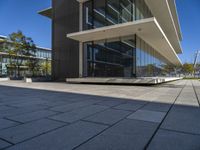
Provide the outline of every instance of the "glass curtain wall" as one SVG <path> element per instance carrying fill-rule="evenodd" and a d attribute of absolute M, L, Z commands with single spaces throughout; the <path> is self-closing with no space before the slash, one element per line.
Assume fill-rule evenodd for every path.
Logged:
<path fill-rule="evenodd" d="M 163 72 L 164 66 L 167 64 L 163 61 L 160 60 L 164 60 L 166 59 L 162 56 L 149 45 L 137 36 L 136 37 L 136 71 L 137 69 L 136 73 L 138 77 L 144 77 L 159 76 L 163 76 Z"/>
<path fill-rule="evenodd" d="M 135 36 L 131 37 L 127 37 L 114 39 L 106 40 L 102 41 L 90 42 L 84 44 L 84 48 L 87 49 L 87 76 L 100 77 L 132 77 L 136 75 L 135 62 L 134 63 L 135 57 L 135 50 L 136 52 L 135 45 Z"/>
<path fill-rule="evenodd" d="M 142 47 L 136 48 L 136 37 L 135 35 L 131 37 L 126 37 L 114 39 L 106 39 L 102 41 L 92 41 L 84 44 L 84 50 L 86 55 L 85 60 L 86 59 L 87 73 L 86 76 L 101 77 L 134 77 L 138 72 L 138 76 L 148 76 L 153 75 L 151 67 L 144 67 L 153 64 L 154 60 L 148 57 L 152 52 L 152 49 L 148 47 L 144 44 L 141 44 Z M 146 18 L 153 17 L 150 11 L 146 5 L 144 0 L 91 0 L 83 3 L 83 30 L 93 29 L 101 27 L 124 23 Z M 147 51 L 143 51 L 143 49 L 147 49 Z M 154 56 L 153 54 L 149 56 Z"/>
<path fill-rule="evenodd" d="M 106 26 L 133 21 L 152 17 L 152 15 L 146 4 L 144 0 L 92 0 L 85 2 L 83 5 L 83 29 L 86 30 Z"/>

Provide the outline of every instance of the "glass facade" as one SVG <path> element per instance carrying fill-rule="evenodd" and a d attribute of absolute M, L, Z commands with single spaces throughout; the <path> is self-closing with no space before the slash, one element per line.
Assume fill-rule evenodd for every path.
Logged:
<path fill-rule="evenodd" d="M 152 17 L 152 15 L 146 4 L 144 0 L 92 0 L 85 2 L 83 6 L 83 29 L 85 30 L 107 26 L 122 23 L 148 18 Z"/>
<path fill-rule="evenodd" d="M 163 76 L 163 72 L 164 66 L 167 64 L 164 62 L 165 60 L 166 59 L 162 56 L 154 49 L 150 46 L 144 41 L 137 36 L 136 39 L 136 72 L 137 76 L 142 77 L 160 76 Z M 161 61 L 162 59 L 163 61 Z"/>
<path fill-rule="evenodd" d="M 37 54 L 35 54 L 37 58 L 44 58 L 51 59 L 51 50 L 41 49 L 43 48 L 37 48 L 36 53 Z"/>
<path fill-rule="evenodd" d="M 119 39 L 114 39 L 102 41 L 93 42 L 85 43 L 83 48 L 87 50 L 87 67 L 88 72 L 87 76 L 104 77 L 130 77 L 135 76 L 136 73 L 135 68 L 135 64 L 134 60 L 136 50 L 135 45 L 135 36 L 131 37 L 127 37 Z"/>
<path fill-rule="evenodd" d="M 164 63 L 159 60 L 166 60 L 150 46 L 141 39 L 136 35 L 132 35 L 134 36 L 115 38 L 117 39 L 107 39 L 100 41 L 93 41 L 84 43 L 83 48 L 85 56 L 84 59 L 85 61 L 84 66 L 85 72 L 85 76 L 96 77 L 142 77 L 157 76 L 162 74 L 162 67 Z M 129 22 L 146 18 L 152 17 L 152 15 L 146 4 L 144 0 L 92 0 L 84 3 L 83 6 L 83 30 L 93 29 L 106 26 Z"/>

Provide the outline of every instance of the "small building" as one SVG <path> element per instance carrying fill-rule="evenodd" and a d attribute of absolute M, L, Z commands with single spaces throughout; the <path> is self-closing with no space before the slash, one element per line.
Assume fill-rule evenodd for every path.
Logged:
<path fill-rule="evenodd" d="M 19 60 L 22 61 L 22 64 L 25 64 L 27 60 L 34 59 L 38 60 L 41 63 L 47 63 L 51 62 L 52 56 L 51 52 L 52 53 L 51 49 L 47 48 L 45 48 L 37 46 L 36 49 L 37 47 L 34 58 L 33 56 L 28 57 L 30 56 L 17 55 L 19 56 L 12 57 L 12 60 L 11 59 L 11 54 L 10 54 L 7 52 L 1 51 L 1 48 L 0 51 L 0 76 L 6 76 L 11 75 L 9 76 L 14 76 L 14 74 L 10 72 L 9 74 L 9 68 L 13 67 L 10 62 L 13 61 L 18 57 Z M 25 65 L 21 65 L 20 68 L 20 75 L 23 76 L 29 74 L 30 74 L 27 66 Z M 0 45 L 4 45 L 7 38 L 8 37 L 0 35 Z M 41 75 L 45 74 L 41 72 L 40 75 Z"/>

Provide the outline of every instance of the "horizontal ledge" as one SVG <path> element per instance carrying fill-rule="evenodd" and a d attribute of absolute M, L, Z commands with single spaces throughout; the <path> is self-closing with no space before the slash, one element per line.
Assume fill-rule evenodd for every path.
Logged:
<path fill-rule="evenodd" d="M 125 23 L 108 26 L 79 32 L 67 34 L 67 37 L 74 40 L 81 42 L 85 42 L 96 41 L 115 38 L 130 36 L 135 35 L 135 34 L 145 41 L 147 43 L 152 47 L 160 54 L 164 57 L 165 57 L 169 64 L 170 63 L 176 65 L 181 65 L 181 62 L 168 39 L 155 18 L 147 18 L 149 19 L 144 19 L 136 21 Z"/>
<path fill-rule="evenodd" d="M 174 0 L 145 0 L 147 5 L 151 11 L 153 15 L 157 20 L 159 24 L 162 28 L 169 40 L 174 49 L 177 53 L 182 53 L 182 50 L 180 42 L 181 38 L 181 37 L 178 36 L 181 35 L 181 34 L 178 18 L 176 11 L 173 9 L 177 9 L 175 7 L 175 3 L 171 2 Z"/>
<path fill-rule="evenodd" d="M 182 41 L 182 37 L 178 15 L 176 9 L 176 5 L 174 0 L 145 0 L 146 3 L 150 9 L 154 17 L 156 17 L 157 20 L 161 26 L 168 38 L 174 48 L 174 50 L 178 53 L 182 53 L 182 48 L 180 42 L 181 39 Z M 83 3 L 88 1 L 90 0 L 75 0 L 79 2 L 79 3 Z"/>
<path fill-rule="evenodd" d="M 39 11 L 38 10 L 38 14 L 39 14 L 43 16 L 47 17 L 51 19 L 52 17 L 52 8 L 50 7 L 51 8 L 47 8 L 43 10 Z"/>

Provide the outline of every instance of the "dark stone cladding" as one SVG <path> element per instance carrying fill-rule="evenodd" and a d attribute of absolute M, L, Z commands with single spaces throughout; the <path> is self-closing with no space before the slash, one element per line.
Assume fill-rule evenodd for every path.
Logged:
<path fill-rule="evenodd" d="M 75 78 L 79 76 L 79 43 L 75 41 L 69 39 L 65 36 L 69 33 L 76 32 L 80 31 L 79 30 L 79 3 L 75 0 L 52 0 L 53 15 L 52 16 L 52 50 L 53 48 L 52 57 L 52 74 L 53 80 L 65 81 L 65 78 Z"/>

